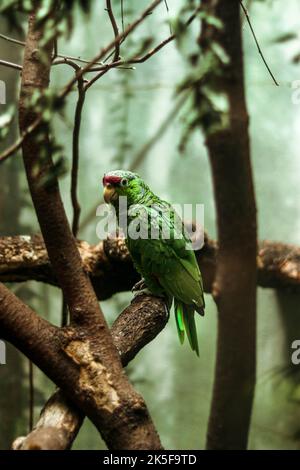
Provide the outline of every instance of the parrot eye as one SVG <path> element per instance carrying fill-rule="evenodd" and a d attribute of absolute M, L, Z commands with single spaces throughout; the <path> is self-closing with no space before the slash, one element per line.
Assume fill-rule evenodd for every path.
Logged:
<path fill-rule="evenodd" d="M 123 187 L 127 187 L 128 185 L 128 179 L 126 178 L 122 178 L 121 182 L 120 183 L 121 186 Z"/>

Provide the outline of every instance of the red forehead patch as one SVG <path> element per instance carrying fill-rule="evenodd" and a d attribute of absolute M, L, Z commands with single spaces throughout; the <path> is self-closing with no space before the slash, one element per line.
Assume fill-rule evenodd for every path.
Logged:
<path fill-rule="evenodd" d="M 120 183 L 120 182 L 122 178 L 117 176 L 114 176 L 104 175 L 103 180 L 103 186 L 106 186 L 108 184 L 116 184 Z"/>

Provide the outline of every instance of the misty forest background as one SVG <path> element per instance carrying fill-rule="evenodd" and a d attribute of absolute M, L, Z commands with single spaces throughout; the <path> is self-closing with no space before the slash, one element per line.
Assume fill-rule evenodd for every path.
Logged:
<path fill-rule="evenodd" d="M 167 127 L 146 152 L 143 146 L 156 134 L 176 104 L 176 88 L 185 76 L 187 64 L 174 41 L 144 64 L 138 64 L 134 70 L 112 70 L 90 89 L 86 96 L 81 129 L 80 152 L 79 194 L 82 210 L 79 238 L 97 244 L 95 207 L 102 202 L 101 178 L 104 172 L 118 168 L 129 169 L 142 149 L 142 156 L 136 169 L 156 193 L 174 203 L 203 203 L 205 207 L 205 230 L 216 240 L 216 220 L 209 163 L 203 137 L 197 131 L 189 140 L 184 150 L 179 152 L 179 145 L 185 124 L 185 104 L 169 121 Z M 258 210 L 258 238 L 300 244 L 300 211 L 299 106 L 292 103 L 291 82 L 300 78 L 299 64 L 292 59 L 300 52 L 299 40 L 276 42 L 277 38 L 288 33 L 299 33 L 300 19 L 298 0 L 288 0 L 284 3 L 275 1 L 253 2 L 249 5 L 252 22 L 269 65 L 280 86 L 275 86 L 258 53 L 248 25 L 243 17 L 243 33 L 247 103 L 250 116 L 251 151 Z M 131 381 L 144 397 L 165 448 L 183 449 L 204 447 L 214 373 L 217 310 L 211 295 L 206 295 L 206 316 L 197 320 L 201 359 L 192 354 L 187 344 L 179 346 L 173 314 L 167 326 L 158 337 L 143 349 L 127 369 Z M 258 288 L 257 382 L 249 445 L 253 449 L 300 449 L 300 388 L 298 376 L 285 373 L 290 369 L 291 341 L 300 338 L 299 296 L 273 290 Z M 7 365 L 0 368 L 0 449 L 8 449 L 15 437 L 28 433 L 29 409 L 29 360 L 8 344 Z M 2 165 L 0 175 L 0 235 L 31 234 L 39 230 L 27 187 L 21 157 L 16 155 Z M 94 4 L 91 16 L 87 17 L 76 11 L 73 33 L 69 39 L 59 38 L 59 50 L 70 55 L 92 58 L 100 42 L 105 45 L 111 38 L 111 27 L 101 1 Z M 57 288 L 31 281 L 13 286 L 14 292 L 55 324 L 61 324 L 61 295 Z M 129 40 L 129 47 L 134 47 L 140 37 L 151 36 L 155 24 L 158 40 L 169 35 L 168 17 L 175 16 L 182 4 L 181 0 L 169 0 L 169 13 L 155 12 Z M 68 99 L 64 118 L 55 116 L 54 123 L 57 141 L 64 146 L 66 157 L 70 156 L 73 116 L 76 97 L 75 91 Z M 34 366 L 34 421 L 54 388 L 52 383 Z M 87 418 L 74 444 L 74 449 L 99 449 L 99 437 Z M 7 106 L 1 105 L 1 112 L 15 102 L 19 76 L 17 71 L 0 66 L 0 78 L 7 83 Z M 132 294 L 123 292 L 102 303 L 107 320 L 111 325 L 115 315 L 129 303 Z M 22 48 L 0 39 L 1 58 L 20 63 Z M 52 69 L 51 86 L 58 89 L 73 73 L 62 65 Z M 69 173 L 59 181 L 67 212 L 71 217 L 72 209 L 69 194 Z M 126 11 L 126 21 L 135 16 L 148 2 L 132 1 Z M 5 20 L 0 18 L 0 33 L 22 37 L 8 29 Z M 2 146 L 13 143 L 16 132 Z"/>

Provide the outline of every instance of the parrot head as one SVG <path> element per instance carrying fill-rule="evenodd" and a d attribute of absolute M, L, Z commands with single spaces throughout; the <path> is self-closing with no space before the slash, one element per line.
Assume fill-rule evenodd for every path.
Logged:
<path fill-rule="evenodd" d="M 127 197 L 129 205 L 137 203 L 142 197 L 146 190 L 149 189 L 142 179 L 138 174 L 127 171 L 117 170 L 106 173 L 103 178 L 103 184 L 104 190 L 103 194 L 105 202 L 113 205 L 117 205 L 119 197 L 123 196 Z"/>

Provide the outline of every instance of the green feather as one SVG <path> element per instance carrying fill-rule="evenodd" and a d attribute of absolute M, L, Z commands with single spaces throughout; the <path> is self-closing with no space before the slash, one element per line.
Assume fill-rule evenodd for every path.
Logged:
<path fill-rule="evenodd" d="M 196 353 L 199 358 L 199 349 L 197 335 L 195 320 L 194 315 L 194 308 L 190 306 L 186 305 L 183 306 L 184 314 L 183 318 L 184 318 L 185 329 L 191 347 Z"/>
<path fill-rule="evenodd" d="M 197 335 L 195 320 L 194 315 L 194 307 L 189 305 L 184 304 L 181 302 L 175 299 L 174 304 L 175 316 L 178 334 L 181 344 L 184 342 L 185 333 L 186 333 L 190 345 L 193 351 L 195 351 L 199 358 L 199 349 Z"/>
<path fill-rule="evenodd" d="M 179 339 L 181 344 L 183 344 L 185 335 L 185 330 L 183 316 L 182 304 L 175 299 L 174 303 L 175 317 L 176 323 Z"/>

